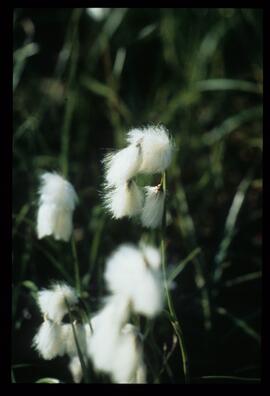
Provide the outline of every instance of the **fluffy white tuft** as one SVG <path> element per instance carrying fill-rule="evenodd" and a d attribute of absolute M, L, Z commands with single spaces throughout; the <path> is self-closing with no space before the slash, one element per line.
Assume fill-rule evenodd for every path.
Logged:
<path fill-rule="evenodd" d="M 113 382 L 118 383 L 137 383 L 137 372 L 140 365 L 142 361 L 142 349 L 137 337 L 138 330 L 132 325 L 128 323 L 123 328 L 119 336 L 117 344 L 115 350 L 115 359 L 112 368 L 111 373 Z"/>
<path fill-rule="evenodd" d="M 107 187 L 111 187 L 118 186 L 126 182 L 136 175 L 140 166 L 141 162 L 141 148 L 140 144 L 133 144 L 115 153 L 111 153 L 106 155 L 103 161 L 105 168 L 105 175 L 106 183 Z"/>
<path fill-rule="evenodd" d="M 82 374 L 83 376 L 80 360 L 78 357 L 79 356 L 73 356 L 70 361 L 69 365 L 68 366 L 72 376 L 74 382 L 76 383 L 80 383 L 82 379 Z"/>
<path fill-rule="evenodd" d="M 161 126 L 151 126 L 140 129 L 134 129 L 128 132 L 127 138 L 127 142 L 131 144 L 140 144 L 142 151 L 142 159 L 139 170 L 140 173 L 160 173 L 164 171 L 169 165 L 171 161 L 173 148 L 172 142 L 165 127 L 160 125 Z"/>
<path fill-rule="evenodd" d="M 62 341 L 61 336 L 61 325 L 60 325 L 49 320 L 45 320 L 41 325 L 38 331 L 33 340 L 33 346 L 45 360 L 50 360 L 54 358 L 59 355 L 60 356 L 64 355 L 65 350 L 65 346 Z"/>
<path fill-rule="evenodd" d="M 88 343 L 88 355 L 91 359 L 96 370 L 101 372 L 110 373 L 114 362 L 116 358 L 115 353 L 115 349 L 118 342 L 120 331 L 129 314 L 129 302 L 120 296 L 116 295 L 110 297 L 103 308 L 92 318 L 91 322 L 93 329 L 93 333 Z"/>
<path fill-rule="evenodd" d="M 145 260 L 144 254 L 133 245 L 123 244 L 111 255 L 107 261 L 104 277 L 110 291 L 123 296 L 132 302 L 132 306 L 135 312 L 151 317 L 155 316 L 161 311 L 163 304 L 163 290 L 159 268 L 151 267 L 147 260 Z"/>
<path fill-rule="evenodd" d="M 41 177 L 42 184 L 39 190 L 40 197 L 39 200 L 39 207 L 37 217 L 37 228 L 38 238 L 40 239 L 46 236 L 53 235 L 58 240 L 69 241 L 72 231 L 72 215 L 78 199 L 77 195 L 72 185 L 62 177 L 55 173 L 44 173 Z"/>
<path fill-rule="evenodd" d="M 141 221 L 143 226 L 150 228 L 155 228 L 161 225 L 164 208 L 165 195 L 160 189 L 159 185 L 155 187 L 147 186 L 145 188 L 146 195 L 144 204 L 143 209 L 141 215 Z"/>
<path fill-rule="evenodd" d="M 42 313 L 47 316 L 51 320 L 57 323 L 61 322 L 64 316 L 68 311 L 65 300 L 67 300 L 69 306 L 73 306 L 73 305 L 77 304 L 78 300 L 74 289 L 64 283 L 56 283 L 52 285 L 51 289 L 44 289 L 38 293 L 38 304 Z"/>
<path fill-rule="evenodd" d="M 143 205 L 143 194 L 141 190 L 132 179 L 124 184 L 116 187 L 112 190 L 108 191 L 105 196 L 105 205 L 115 219 L 121 218 L 125 216 L 131 217 L 137 215 L 141 212 Z"/>
<path fill-rule="evenodd" d="M 145 261 L 148 263 L 151 268 L 155 269 L 159 269 L 161 264 L 161 262 L 160 251 L 154 247 L 150 245 L 146 245 L 145 243 L 142 243 L 140 246 L 142 252 L 144 256 Z"/>

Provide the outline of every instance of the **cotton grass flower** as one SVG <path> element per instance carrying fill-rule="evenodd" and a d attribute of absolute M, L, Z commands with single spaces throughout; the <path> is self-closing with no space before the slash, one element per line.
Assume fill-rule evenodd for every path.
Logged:
<path fill-rule="evenodd" d="M 141 212 L 143 205 L 143 194 L 141 190 L 133 180 L 129 180 L 129 181 L 121 185 L 116 187 L 112 190 L 107 191 L 104 197 L 104 202 L 107 209 L 111 214 L 114 219 L 119 219 L 125 216 L 130 217 L 136 216 Z"/>
<path fill-rule="evenodd" d="M 50 360 L 58 356 L 62 356 L 65 352 L 65 347 L 62 341 L 61 325 L 60 325 L 49 320 L 45 320 L 41 325 L 38 331 L 33 340 L 33 346 L 45 360 Z"/>
<path fill-rule="evenodd" d="M 130 130 L 127 135 L 127 142 L 133 145 L 136 144 L 140 144 L 141 149 L 142 153 L 142 160 L 139 168 L 139 172 L 149 174 L 162 173 L 169 165 L 171 161 L 173 148 L 172 142 L 169 136 L 168 132 L 164 126 L 161 125 L 157 126 L 150 126 L 139 129 L 139 128 Z"/>
<path fill-rule="evenodd" d="M 91 337 L 88 341 L 88 355 L 92 361 L 96 371 L 110 374 L 116 357 L 115 353 L 115 349 L 118 342 L 120 332 L 129 315 L 129 302 L 121 297 L 116 295 L 108 298 L 103 308 L 92 318 L 91 323 L 93 327 L 93 333 Z"/>
<path fill-rule="evenodd" d="M 163 213 L 164 209 L 165 195 L 163 191 L 161 191 L 161 186 L 159 185 L 154 187 L 148 186 L 145 187 L 145 200 L 141 215 L 141 221 L 143 226 L 149 228 L 156 228 L 161 225 L 162 221 Z"/>
<path fill-rule="evenodd" d="M 57 323 L 61 323 L 64 316 L 68 313 L 68 309 L 66 303 L 71 307 L 78 303 L 78 298 L 76 294 L 74 289 L 64 283 L 54 283 L 50 289 L 46 289 L 42 290 L 38 293 L 38 304 L 41 311 L 46 316 L 51 320 Z"/>
<path fill-rule="evenodd" d="M 138 339 L 138 329 L 134 326 L 128 323 L 122 329 L 117 342 L 115 349 L 115 359 L 112 368 L 111 373 L 113 382 L 118 383 L 145 383 L 145 375 L 144 378 L 141 371 L 143 366 L 143 355 L 142 348 Z"/>
<path fill-rule="evenodd" d="M 163 304 L 163 289 L 160 270 L 157 264 L 149 265 L 149 262 L 145 258 L 143 252 L 132 245 L 127 244 L 123 244 L 111 255 L 107 261 L 104 276 L 106 282 L 109 290 L 113 293 L 120 295 L 124 298 L 131 301 L 133 311 L 151 318 L 157 315 L 162 310 Z M 157 261 L 156 253 L 155 256 L 155 260 Z"/>
<path fill-rule="evenodd" d="M 110 153 L 106 155 L 103 161 L 105 167 L 105 171 L 106 187 L 113 187 L 121 185 L 127 182 L 134 177 L 137 173 L 139 169 L 142 159 L 140 142 L 130 145 L 127 147 L 114 153 Z"/>
<path fill-rule="evenodd" d="M 53 235 L 56 240 L 68 241 L 70 239 L 72 231 L 72 217 L 75 206 L 78 201 L 77 195 L 72 185 L 61 176 L 56 173 L 50 173 L 46 172 L 41 177 L 41 186 L 39 190 L 39 207 L 37 217 L 37 228 L 38 238 L 40 239 L 46 236 Z"/>

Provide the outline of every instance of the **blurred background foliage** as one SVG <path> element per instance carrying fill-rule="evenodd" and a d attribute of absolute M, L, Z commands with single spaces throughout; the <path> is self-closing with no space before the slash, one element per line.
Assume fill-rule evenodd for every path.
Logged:
<path fill-rule="evenodd" d="M 122 242 L 138 242 L 141 236 L 158 244 L 158 232 L 149 233 L 135 222 L 111 220 L 101 207 L 102 171 L 101 161 L 107 149 L 124 147 L 125 132 L 130 128 L 152 123 L 163 123 L 169 130 L 175 142 L 174 160 L 168 171 L 168 203 L 167 252 L 169 281 L 178 317 L 182 326 L 189 356 L 191 382 L 252 382 L 260 377 L 262 175 L 261 170 L 262 144 L 262 99 L 263 87 L 262 50 L 262 9 L 223 9 L 121 8 L 97 10 L 79 8 L 22 8 L 14 10 L 14 57 L 13 80 L 14 102 L 13 169 L 13 328 L 12 375 L 15 382 L 34 382 L 43 377 L 56 377 L 66 382 L 72 381 L 62 357 L 49 362 L 42 361 L 31 348 L 32 338 L 42 320 L 34 299 L 37 289 L 48 286 L 50 279 L 64 280 L 74 286 L 71 245 L 48 238 L 38 241 L 35 230 L 38 180 L 40 172 L 57 170 L 67 176 L 79 194 L 80 202 L 74 217 L 75 235 L 85 298 L 92 310 L 97 309 L 98 300 L 105 292 L 102 276 L 106 256 Z M 153 330 L 145 347 L 149 372 L 148 382 L 183 382 L 180 354 L 169 322 L 162 315 L 152 324 Z M 150 182 L 158 183 L 157 175 Z"/>

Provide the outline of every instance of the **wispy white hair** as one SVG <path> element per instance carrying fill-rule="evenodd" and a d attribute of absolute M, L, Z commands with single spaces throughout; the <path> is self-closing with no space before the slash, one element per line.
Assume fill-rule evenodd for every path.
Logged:
<path fill-rule="evenodd" d="M 142 348 L 137 337 L 138 329 L 134 326 L 128 323 L 122 328 L 122 329 L 117 342 L 115 350 L 115 360 L 114 360 L 111 372 L 113 382 L 118 383 L 137 383 L 137 377 L 139 367 L 141 366 L 142 360 Z M 138 378 L 139 380 L 143 378 Z"/>
<path fill-rule="evenodd" d="M 46 172 L 41 177 L 41 186 L 39 190 L 39 207 L 37 217 L 37 231 L 39 239 L 52 234 L 57 240 L 69 241 L 72 231 L 72 217 L 75 206 L 78 201 L 77 195 L 72 185 L 61 176 L 56 173 L 50 173 Z"/>
<path fill-rule="evenodd" d="M 88 355 L 92 360 L 95 370 L 106 373 L 110 373 L 115 359 L 116 359 L 115 350 L 121 329 L 128 317 L 129 313 L 129 302 L 121 296 L 115 295 L 108 298 L 103 308 L 92 318 L 91 323 L 93 327 L 93 333 L 88 343 Z"/>
<path fill-rule="evenodd" d="M 152 186 L 145 186 L 145 199 L 143 209 L 141 215 L 141 219 L 142 225 L 148 228 L 155 228 L 161 225 L 164 208 L 164 204 L 165 198 L 164 192 L 160 190 L 160 186 L 150 187 Z"/>
<path fill-rule="evenodd" d="M 125 148 L 114 153 L 110 153 L 106 155 L 103 161 L 105 167 L 105 171 L 106 187 L 112 187 L 117 186 L 123 184 L 132 178 L 136 175 L 140 166 L 142 159 L 141 151 L 141 147 L 139 143 L 137 144 L 132 144 Z"/>
<path fill-rule="evenodd" d="M 61 356 L 65 353 L 65 348 L 61 338 L 61 325 L 60 325 L 49 320 L 45 320 L 41 325 L 38 330 L 38 331 L 33 340 L 33 346 L 45 360 L 51 360 L 57 356 Z"/>
<path fill-rule="evenodd" d="M 133 180 L 131 180 L 125 183 L 107 191 L 104 196 L 104 200 L 105 206 L 111 214 L 113 218 L 117 219 L 121 218 L 125 216 L 132 217 L 137 215 L 141 212 L 143 205 L 143 194 L 141 190 Z"/>
<path fill-rule="evenodd" d="M 78 303 L 78 298 L 74 289 L 64 283 L 54 283 L 50 289 L 44 289 L 38 292 L 38 297 L 37 301 L 40 309 L 43 314 L 47 316 L 51 320 L 60 323 L 65 315 L 68 311 L 66 300 L 70 307 Z"/>
<path fill-rule="evenodd" d="M 161 311 L 163 304 L 163 288 L 161 280 L 161 274 L 156 262 L 154 262 L 153 257 L 150 257 L 151 264 L 146 260 L 143 252 L 138 249 L 134 246 L 129 244 L 123 244 L 108 258 L 104 275 L 105 280 L 110 291 L 123 296 L 131 301 L 134 311 L 149 317 L 153 317 Z M 157 260 L 157 252 L 154 259 Z"/>
<path fill-rule="evenodd" d="M 172 141 L 169 136 L 167 129 L 161 125 L 156 126 L 149 126 L 142 128 L 138 128 L 130 130 L 127 135 L 127 142 L 131 144 L 140 144 L 142 152 L 142 159 L 139 170 L 140 173 L 160 173 L 164 171 L 169 165 L 171 161 L 173 148 Z"/>

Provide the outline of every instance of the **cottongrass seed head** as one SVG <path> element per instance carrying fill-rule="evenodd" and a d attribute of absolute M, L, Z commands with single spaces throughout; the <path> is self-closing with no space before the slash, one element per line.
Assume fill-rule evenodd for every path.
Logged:
<path fill-rule="evenodd" d="M 41 177 L 41 186 L 39 190 L 39 207 L 37 217 L 37 228 L 38 238 L 40 239 L 46 236 L 53 235 L 58 240 L 69 241 L 72 231 L 72 217 L 75 206 L 78 201 L 77 195 L 72 185 L 60 175 L 56 173 L 50 173 L 46 172 Z"/>
<path fill-rule="evenodd" d="M 105 168 L 105 183 L 107 188 L 112 187 L 118 186 L 125 183 L 134 177 L 137 173 L 140 166 L 142 160 L 141 149 L 140 144 L 132 144 L 125 148 L 114 153 L 110 153 L 106 155 L 103 161 Z"/>
<path fill-rule="evenodd" d="M 51 320 L 57 323 L 61 323 L 63 318 L 68 312 L 66 301 L 70 307 L 75 306 L 78 302 L 78 298 L 74 289 L 64 283 L 53 283 L 50 289 L 45 289 L 38 292 L 38 297 L 37 301 L 41 312 L 45 315 Z"/>
<path fill-rule="evenodd" d="M 131 302 L 132 308 L 135 312 L 151 318 L 159 314 L 163 306 L 163 288 L 159 266 L 155 263 L 154 265 L 149 265 L 149 261 L 145 259 L 144 252 L 129 244 L 123 244 L 108 258 L 104 274 L 104 278 L 108 288 L 111 292 L 122 296 Z M 150 262 L 158 261 L 155 253 L 155 258 L 151 257 L 152 261 Z"/>
<path fill-rule="evenodd" d="M 40 326 L 38 331 L 33 340 L 33 347 L 38 351 L 42 358 L 46 360 L 50 360 L 58 356 L 62 356 L 65 352 L 65 346 L 62 341 L 62 335 L 61 331 L 62 331 L 61 325 L 58 324 L 49 320 L 45 320 Z"/>
<path fill-rule="evenodd" d="M 164 192 L 161 189 L 160 185 L 154 187 L 148 186 L 144 187 L 145 191 L 145 199 L 144 204 L 141 215 L 141 221 L 143 226 L 149 228 L 153 229 L 158 227 L 162 224 L 162 220 L 164 208 L 165 196 Z"/>
<path fill-rule="evenodd" d="M 130 130 L 127 135 L 127 142 L 133 145 L 139 144 L 141 148 L 142 154 L 142 160 L 139 168 L 139 172 L 148 174 L 157 173 L 162 173 L 169 165 L 171 161 L 172 157 L 173 147 L 172 140 L 169 136 L 167 129 L 161 125 L 156 126 L 150 126 L 142 128 L 138 128 Z"/>
<path fill-rule="evenodd" d="M 143 362 L 143 353 L 141 344 L 139 340 L 138 335 L 139 330 L 134 326 L 128 323 L 122 328 L 115 350 L 115 355 L 116 359 L 114 361 L 111 372 L 113 382 L 118 383 L 145 383 L 146 376 L 145 369 Z M 144 375 L 141 374 L 142 367 L 144 370 Z"/>
<path fill-rule="evenodd" d="M 133 180 L 129 180 L 129 181 L 105 192 L 104 199 L 104 203 L 105 207 L 111 214 L 113 218 L 118 219 L 126 216 L 131 217 L 138 215 L 141 211 L 143 206 L 143 194 L 141 190 Z"/>

